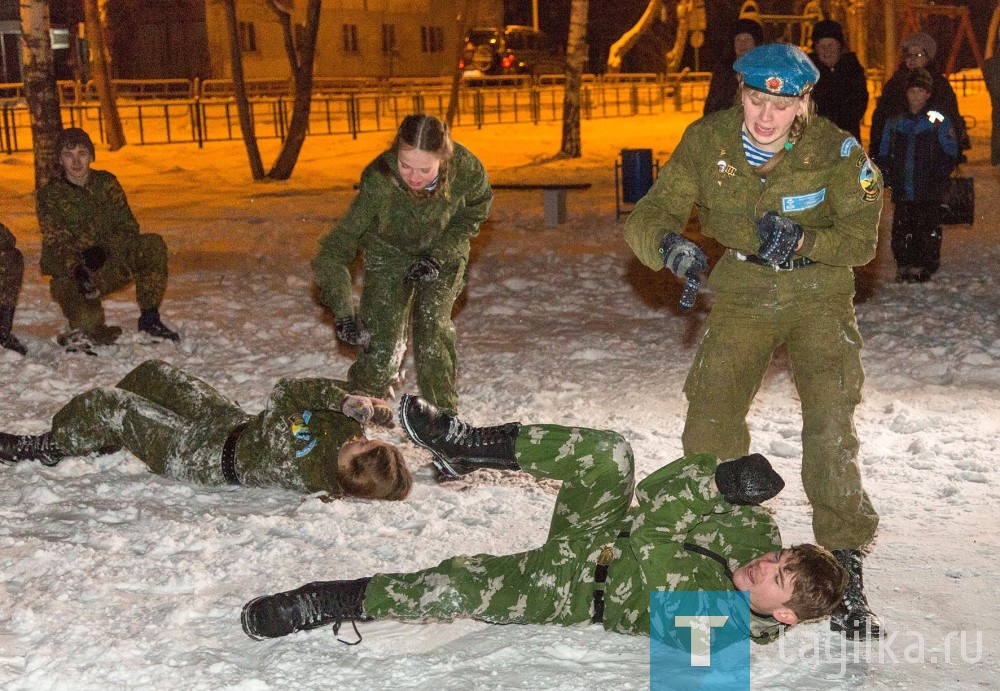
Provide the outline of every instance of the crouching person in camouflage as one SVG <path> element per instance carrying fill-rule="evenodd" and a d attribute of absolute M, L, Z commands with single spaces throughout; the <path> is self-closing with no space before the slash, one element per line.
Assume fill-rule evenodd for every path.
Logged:
<path fill-rule="evenodd" d="M 27 355 L 27 349 L 12 332 L 13 320 L 15 311 L 23 280 L 24 266 L 23 255 L 16 246 L 16 238 L 4 224 L 0 222 L 0 347 L 11 350 L 22 355 Z"/>
<path fill-rule="evenodd" d="M 244 632 L 257 639 L 277 637 L 327 624 L 387 618 L 406 620 L 445 619 L 465 616 L 496 623 L 602 624 L 606 631 L 650 635 L 650 591 L 748 591 L 752 617 L 740 631 L 760 643 L 775 639 L 785 625 L 829 615 L 841 601 L 847 576 L 831 552 L 809 544 L 782 549 L 778 529 L 769 513 L 757 504 L 776 495 L 785 484 L 762 455 L 745 456 L 725 463 L 706 453 L 684 457 L 652 473 L 634 489 L 638 504 L 630 509 L 634 487 L 633 454 L 630 445 L 616 432 L 556 426 L 511 424 L 475 429 L 416 397 L 404 395 L 400 407 L 400 421 L 410 439 L 431 451 L 443 475 L 465 474 L 479 468 L 520 469 L 537 477 L 562 480 L 545 545 L 533 550 L 506 556 L 479 555 L 450 558 L 436 567 L 412 573 L 379 574 L 357 580 L 310 583 L 295 590 L 253 599 L 241 611 Z"/>
<path fill-rule="evenodd" d="M 51 431 L 35 437 L 0 433 L 0 462 L 11 463 L 33 459 L 51 467 L 66 457 L 125 449 L 144 462 L 154 473 L 192 483 L 284 488 L 304 493 L 325 492 L 334 497 L 351 496 L 402 501 L 412 488 L 412 478 L 398 449 L 385 442 L 364 437 L 362 425 L 392 426 L 392 409 L 379 399 L 347 394 L 338 382 L 326 379 L 283 379 L 275 386 L 262 412 L 253 417 L 204 382 L 165 362 L 150 360 L 135 369 L 113 388 L 96 388 L 75 397 L 53 416 Z"/>
<path fill-rule="evenodd" d="M 39 189 L 37 199 L 37 211 L 42 237 L 41 274 L 51 276 L 50 292 L 69 322 L 70 331 L 57 340 L 68 349 L 90 350 L 90 345 L 111 345 L 121 334 L 121 327 L 106 325 L 101 299 L 135 282 L 136 298 L 141 311 L 137 329 L 157 339 L 179 341 L 179 335 L 161 322 L 159 310 L 167 285 L 167 247 L 161 235 L 140 232 L 121 185 L 112 173 L 90 168 L 95 156 L 95 147 L 88 134 L 79 127 L 62 130 L 57 143 L 63 175 Z"/>

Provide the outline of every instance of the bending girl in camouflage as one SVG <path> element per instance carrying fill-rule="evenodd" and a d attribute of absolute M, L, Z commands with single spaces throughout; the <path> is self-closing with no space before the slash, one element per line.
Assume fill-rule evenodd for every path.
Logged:
<path fill-rule="evenodd" d="M 480 223 L 488 217 L 493 195 L 482 163 L 465 148 L 452 142 L 445 125 L 432 115 L 410 115 L 403 119 L 391 148 L 368 165 L 362 173 L 359 193 L 337 226 L 322 241 L 313 265 L 322 303 L 334 312 L 337 338 L 358 348 L 357 359 L 348 373 L 349 389 L 384 398 L 405 354 L 407 323 L 412 311 L 413 348 L 419 389 L 425 398 L 451 412 L 457 409 L 457 367 L 456 336 L 451 314 L 456 299 L 464 287 L 471 237 L 477 235 Z M 364 283 L 359 309 L 355 313 L 350 267 L 361 249 L 364 253 Z"/>
<path fill-rule="evenodd" d="M 847 575 L 828 551 L 808 544 L 784 549 L 770 512 L 756 505 L 776 495 L 785 484 L 762 455 L 751 455 L 725 463 L 705 453 L 681 458 L 650 475 L 635 488 L 632 448 L 616 432 L 549 425 L 508 425 L 475 429 L 418 398 L 404 394 L 399 415 L 404 430 L 415 443 L 433 451 L 435 465 L 446 475 L 464 474 L 480 468 L 523 470 L 537 477 L 562 480 L 545 544 L 535 550 L 504 556 L 482 555 L 446 559 L 436 567 L 412 573 L 381 574 L 351 581 L 314 582 L 288 592 L 257 598 L 243 607 L 242 628 L 253 638 L 272 638 L 323 625 L 380 618 L 415 620 L 472 617 L 494 623 L 521 623 L 573 625 L 602 624 L 606 630 L 674 641 L 672 618 L 650 610 L 650 591 L 748 591 L 750 616 L 734 623 L 743 637 L 766 643 L 780 635 L 781 625 L 828 615 L 841 599 Z M 637 504 L 631 508 L 634 487 Z"/>
<path fill-rule="evenodd" d="M 144 462 L 154 473 L 187 482 L 209 485 L 245 485 L 259 487 L 280 487 L 304 493 L 325 492 L 334 497 L 351 496 L 396 500 L 405 499 L 413 482 L 400 451 L 382 441 L 365 439 L 362 424 L 392 427 L 392 410 L 381 400 L 346 394 L 340 382 L 323 379 L 282 379 L 275 387 L 261 413 L 252 417 L 203 381 L 167 363 L 153 360 L 142 363 L 113 388 L 96 388 L 75 397 L 53 416 L 52 431 L 35 437 L 0 433 L 0 462 L 11 463 L 32 459 L 53 466 L 65 457 L 125 449 Z"/>
<path fill-rule="evenodd" d="M 710 274 L 714 303 L 684 388 L 689 404 L 682 439 L 685 453 L 709 453 L 724 459 L 747 453 L 751 442 L 746 416 L 776 349 L 785 344 L 802 410 L 802 481 L 813 511 L 813 528 L 817 543 L 835 552 L 852 576 L 843 611 L 834 616 L 831 626 L 852 638 L 880 635 L 880 622 L 869 609 L 862 582 L 861 552 L 873 539 L 879 519 L 862 485 L 853 415 L 861 396 L 864 375 L 860 354 L 862 344 L 853 307 L 854 267 L 868 263 L 875 255 L 879 217 L 882 206 L 882 177 L 855 138 L 815 114 L 809 94 L 819 72 L 802 50 L 785 44 L 770 44 L 750 50 L 733 65 L 742 76 L 741 105 L 706 117 L 690 125 L 648 194 L 636 206 L 626 223 L 625 238 L 641 262 L 655 271 L 665 267 L 695 286 L 708 262 L 702 249 L 681 234 L 695 206 L 701 231 L 727 248 Z"/>

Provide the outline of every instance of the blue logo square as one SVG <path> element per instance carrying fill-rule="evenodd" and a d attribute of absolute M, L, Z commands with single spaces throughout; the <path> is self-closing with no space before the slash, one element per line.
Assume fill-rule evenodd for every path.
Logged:
<path fill-rule="evenodd" d="M 656 592 L 650 594 L 650 690 L 658 691 L 748 691 L 750 687 L 750 618 L 749 593 L 738 591 L 706 592 Z"/>

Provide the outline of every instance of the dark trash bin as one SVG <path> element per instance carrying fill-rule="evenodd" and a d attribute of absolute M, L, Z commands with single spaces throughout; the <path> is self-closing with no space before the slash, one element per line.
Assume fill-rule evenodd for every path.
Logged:
<path fill-rule="evenodd" d="M 622 165 L 622 202 L 635 205 L 648 192 L 654 182 L 652 149 L 622 149 L 621 153 Z"/>

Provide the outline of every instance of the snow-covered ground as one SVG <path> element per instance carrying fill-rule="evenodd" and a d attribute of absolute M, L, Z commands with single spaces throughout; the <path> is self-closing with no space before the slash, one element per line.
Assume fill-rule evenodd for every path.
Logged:
<path fill-rule="evenodd" d="M 239 627 L 239 609 L 249 598 L 306 582 L 425 567 L 455 553 L 522 551 L 543 541 L 556 487 L 524 476 L 485 472 L 454 484 L 435 485 L 423 451 L 404 444 L 417 483 L 410 500 L 397 504 L 350 500 L 328 503 L 278 490 L 193 487 L 155 476 L 128 454 L 68 459 L 52 470 L 30 463 L 0 468 L 0 683 L 5 689 L 470 689 L 640 689 L 648 686 L 648 640 L 605 633 L 596 627 L 494 626 L 468 621 L 430 624 L 364 623 L 364 644 L 347 648 L 327 628 L 268 642 L 252 642 Z M 859 272 L 859 320 L 865 340 L 866 394 L 856 416 L 865 481 L 883 521 L 865 570 L 869 597 L 892 635 L 881 647 L 847 646 L 822 623 L 799 627 L 778 644 L 753 648 L 753 686 L 760 689 L 991 688 L 998 684 L 1000 472 L 1000 325 L 1000 209 L 996 171 L 988 163 L 989 101 L 983 94 L 962 98 L 962 110 L 977 119 L 969 172 L 977 178 L 977 224 L 946 229 L 942 270 L 926 285 L 896 285 L 887 241 L 891 206 L 883 217 L 879 257 Z M 314 299 L 309 262 L 318 239 L 344 211 L 361 168 L 391 135 L 310 138 L 291 182 L 253 184 L 240 143 L 129 147 L 113 154 L 99 150 L 96 166 L 118 174 L 144 229 L 164 234 L 171 252 L 171 279 L 162 315 L 184 335 L 181 345 L 148 343 L 136 337 L 134 293 L 126 290 L 106 303 L 110 322 L 127 326 L 123 339 L 96 358 L 62 353 L 52 340 L 64 323 L 37 270 L 39 249 L 30 154 L 0 158 L 1 219 L 17 234 L 28 268 L 14 328 L 32 353 L 0 353 L 0 419 L 5 430 L 39 434 L 62 403 L 88 387 L 110 385 L 146 358 L 160 357 L 199 375 L 255 412 L 280 376 L 344 376 L 352 357 L 335 344 L 331 320 Z M 557 229 L 544 228 L 539 192 L 497 191 L 493 214 L 474 246 L 469 287 L 456 318 L 459 334 L 461 411 L 470 422 L 559 422 L 620 430 L 634 443 L 641 477 L 679 455 L 685 403 L 681 388 L 711 296 L 701 295 L 695 316 L 681 316 L 675 305 L 680 290 L 670 276 L 649 272 L 633 259 L 614 217 L 613 161 L 621 148 L 651 147 L 664 161 L 693 114 L 665 115 L 584 122 L 582 160 L 551 161 L 559 140 L 558 124 L 460 128 L 455 137 L 484 159 L 494 181 L 580 180 L 595 186 L 569 195 L 569 220 Z M 778 355 L 750 414 L 754 450 L 769 455 L 789 485 L 772 504 L 787 544 L 811 540 L 810 510 L 799 482 L 800 413 L 785 358 Z M 274 158 L 273 142 L 263 142 L 265 157 Z M 399 388 L 415 389 L 412 375 Z"/>

